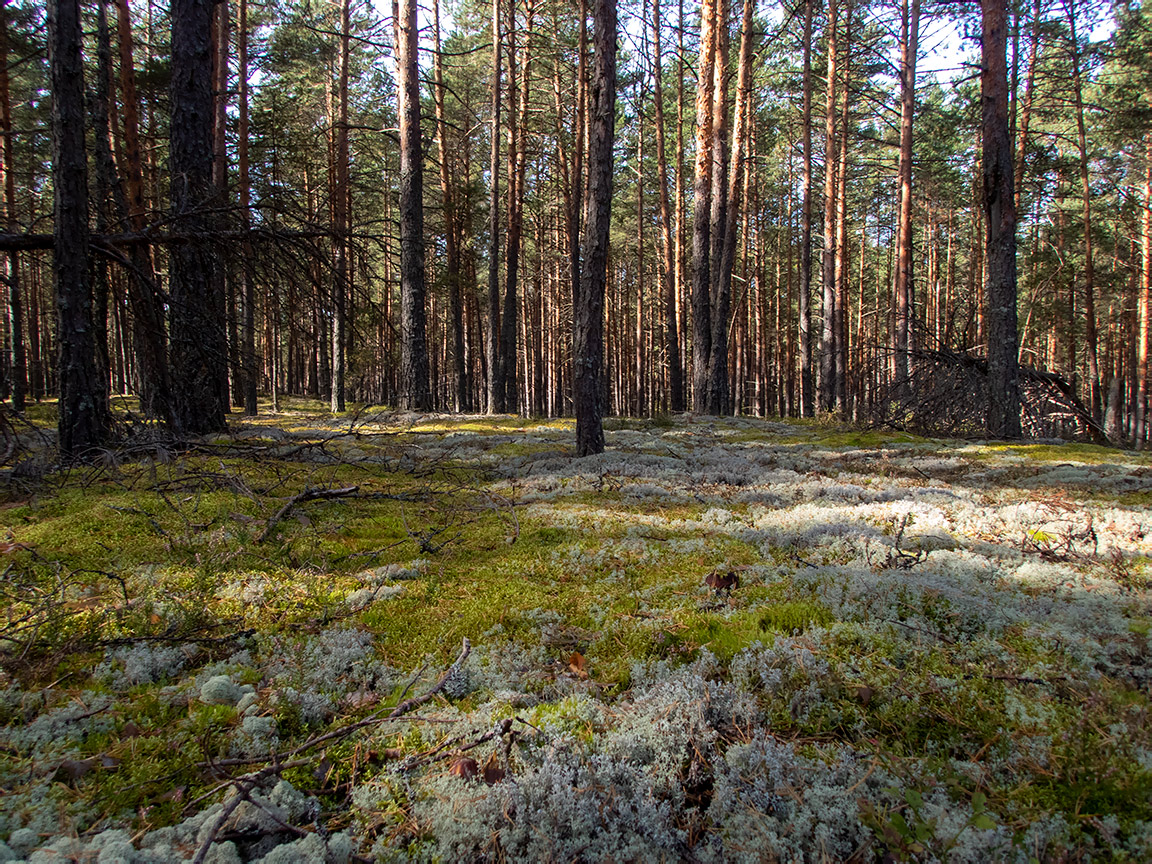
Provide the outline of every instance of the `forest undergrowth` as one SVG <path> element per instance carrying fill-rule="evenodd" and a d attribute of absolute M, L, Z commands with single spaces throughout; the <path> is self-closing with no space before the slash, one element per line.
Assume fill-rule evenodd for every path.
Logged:
<path fill-rule="evenodd" d="M 56 469 L 48 436 L 22 426 L 21 448 L 0 479 L 0 861 L 192 862 L 397 861 L 1152 861 L 1151 460 L 1140 454 L 1054 441 L 1019 444 L 932 440 L 807 423 L 690 417 L 608 421 L 607 453 L 575 460 L 571 421 L 399 414 L 371 408 L 334 418 L 316 403 L 288 402 L 279 413 L 233 419 L 231 432 L 176 446 L 141 434 L 82 468 Z M 42 405 L 29 413 L 48 429 Z"/>

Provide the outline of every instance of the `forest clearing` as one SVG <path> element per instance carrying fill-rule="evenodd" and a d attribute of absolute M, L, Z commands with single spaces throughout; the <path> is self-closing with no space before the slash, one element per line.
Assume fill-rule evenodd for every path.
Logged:
<path fill-rule="evenodd" d="M 685 416 L 605 420 L 606 452 L 576 459 L 573 421 L 399 413 L 371 407 L 334 418 L 320 403 L 292 400 L 181 448 L 144 438 L 64 471 L 54 468 L 50 405 L 33 406 L 4 481 L 0 720 L 0 860 L 129 862 L 452 861 L 1145 861 L 1152 858 L 1152 656 L 1149 651 L 1152 464 L 1148 455 L 1054 440 L 1017 444 L 929 439 L 814 422 Z"/>

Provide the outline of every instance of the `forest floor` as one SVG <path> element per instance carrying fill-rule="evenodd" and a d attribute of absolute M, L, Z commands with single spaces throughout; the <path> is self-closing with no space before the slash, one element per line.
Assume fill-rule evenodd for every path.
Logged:
<path fill-rule="evenodd" d="M 402 415 L 373 408 L 335 418 L 318 404 L 287 400 L 279 413 L 233 419 L 231 431 L 179 449 L 141 438 L 81 469 L 51 466 L 50 436 L 24 429 L 20 459 L 0 476 L 0 860 L 136 862 L 451 861 L 1152 861 L 1152 598 L 1152 461 L 1148 456 L 1077 444 L 938 441 L 808 423 L 690 417 L 608 421 L 606 454 L 576 460 L 571 420 Z M 37 406 L 31 421 L 49 429 L 51 406 Z"/>

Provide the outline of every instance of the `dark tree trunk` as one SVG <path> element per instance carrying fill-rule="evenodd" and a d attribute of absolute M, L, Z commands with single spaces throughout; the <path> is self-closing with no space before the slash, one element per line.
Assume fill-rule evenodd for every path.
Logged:
<path fill-rule="evenodd" d="M 417 0 L 400 0 L 398 49 L 400 140 L 400 195 L 402 379 L 401 388 L 401 406 L 407 410 L 426 411 L 432 407 L 429 385 L 429 363 L 426 332 L 422 149 L 419 98 Z"/>
<path fill-rule="evenodd" d="M 1007 15 L 1006 0 L 982 0 L 982 116 L 984 207 L 987 224 L 986 241 L 989 399 L 987 425 L 989 434 L 1001 438 L 1019 438 L 1021 434 L 1020 399 L 1018 376 L 1017 290 L 1013 152 L 1008 122 L 1008 90 L 1006 53 Z"/>
<path fill-rule="evenodd" d="M 728 218 L 728 95 L 727 78 L 730 36 L 728 0 L 716 0 L 715 59 L 713 66 L 712 129 L 711 153 L 712 163 L 709 236 L 710 252 L 708 273 L 711 334 L 707 364 L 706 414 L 719 415 L 727 412 L 727 391 L 728 317 L 730 297 L 722 297 L 720 273 Z"/>
<path fill-rule="evenodd" d="M 171 382 L 164 317 L 152 256 L 146 245 L 133 246 L 131 254 L 133 274 L 128 281 L 128 295 L 132 313 L 132 332 L 137 364 L 141 412 L 148 418 L 162 418 L 175 428 L 171 395 Z M 127 0 L 118 0 L 117 5 L 120 72 L 124 133 L 124 180 L 131 230 L 142 231 L 146 221 L 143 166 L 139 125 L 139 105 L 134 68 L 131 21 Z"/>
<path fill-rule="evenodd" d="M 573 373 L 576 420 L 576 456 L 584 456 L 603 452 L 605 443 L 602 422 L 602 382 L 604 307 L 613 180 L 613 158 L 616 87 L 616 52 L 617 28 L 615 0 L 596 0 L 594 11 L 594 37 L 595 61 L 590 97 L 589 177 L 584 212 L 585 225 L 580 286 L 574 305 Z"/>
<path fill-rule="evenodd" d="M 4 177 L 4 205 L 3 224 L 6 231 L 15 234 L 18 229 L 15 213 L 15 182 L 12 134 L 11 103 L 8 64 L 8 37 L 7 0 L 0 1 L 0 133 L 3 137 L 1 170 Z M 12 408 L 18 412 L 24 411 L 27 391 L 27 369 L 24 341 L 22 302 L 18 253 L 14 250 L 4 255 L 8 292 L 9 330 L 11 349 L 10 365 Z"/>
<path fill-rule="evenodd" d="M 48 5 L 49 57 L 52 89 L 54 218 L 53 276 L 57 315 L 59 398 L 58 445 L 62 459 L 81 457 L 105 441 L 110 427 L 107 387 L 98 367 L 93 325 L 89 257 L 88 199 L 85 136 L 81 14 L 79 0 L 51 0 Z"/>
<path fill-rule="evenodd" d="M 239 0 L 238 42 L 237 51 L 239 90 L 238 143 L 237 149 L 238 179 L 242 225 L 246 228 L 251 224 L 250 202 L 251 188 L 249 173 L 249 148 L 248 22 L 247 18 L 248 0 Z M 256 416 L 258 383 L 255 331 L 255 280 L 246 266 L 242 272 L 243 324 L 242 330 L 244 377 L 244 400 L 245 414 Z M 244 245 L 245 263 L 251 260 L 251 244 L 246 240 Z"/>
<path fill-rule="evenodd" d="M 225 430 L 228 406 L 227 381 L 227 343 L 225 335 L 225 303 L 216 279 L 217 258 L 205 242 L 176 243 L 170 250 L 171 355 L 173 418 L 178 434 L 201 434 Z M 213 184 L 213 132 L 214 116 L 211 33 L 212 3 L 208 0 L 172 0 L 171 165 L 171 196 L 174 225 L 191 236 L 208 234 L 212 219 L 207 209 L 216 191 Z"/>

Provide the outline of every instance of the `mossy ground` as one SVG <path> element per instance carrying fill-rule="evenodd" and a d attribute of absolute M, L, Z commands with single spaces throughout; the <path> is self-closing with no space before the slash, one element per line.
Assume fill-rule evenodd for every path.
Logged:
<path fill-rule="evenodd" d="M 1149 721 L 1149 546 L 1147 457 L 1080 445 L 973 445 L 799 423 L 683 418 L 609 421 L 609 454 L 586 461 L 572 459 L 572 423 L 507 417 L 415 417 L 367 408 L 334 418 L 318 404 L 294 399 L 180 453 L 158 444 L 111 452 L 96 465 L 66 472 L 13 472 L 0 511 L 8 609 L 0 630 L 9 698 L 1 719 L 13 731 L 64 698 L 110 698 L 109 726 L 82 738 L 69 758 L 104 760 L 99 768 L 51 783 L 56 807 L 86 812 L 77 831 L 125 821 L 138 831 L 169 823 L 218 780 L 203 764 L 227 754 L 243 718 L 232 706 L 168 699 L 163 690 L 245 645 L 285 644 L 334 625 L 370 631 L 380 663 L 427 679 L 450 662 L 463 638 L 494 654 L 513 644 L 539 667 L 520 683 L 534 703 L 523 719 L 596 739 L 596 727 L 573 708 L 573 691 L 611 703 L 628 697 L 637 668 L 684 663 L 708 651 L 725 668 L 757 645 L 799 639 L 826 670 L 818 680 L 792 674 L 756 694 L 767 730 L 783 741 L 844 747 L 868 755 L 914 789 L 949 788 L 954 800 L 980 801 L 965 829 L 974 834 L 989 821 L 1021 836 L 1030 823 L 1058 815 L 1072 827 L 1048 854 L 1129 860 L 1152 815 L 1152 725 Z M 302 771 L 295 781 L 320 796 L 334 825 L 348 824 L 349 787 L 388 770 L 384 761 L 351 744 L 326 754 L 327 776 Z M 860 810 L 877 854 L 954 856 L 953 844 L 913 825 L 918 807 Z M 92 674 L 113 647 L 135 643 L 183 645 L 190 657 L 179 672 L 131 687 Z M 12 792 L 49 769 L 40 753 L 13 742 L 0 749 L 1 784 Z M 288 702 L 266 703 L 284 749 L 319 730 Z M 448 731 L 417 724 L 381 743 L 413 755 L 435 746 Z M 322 723 L 334 727 L 400 696 L 400 685 L 358 702 L 346 699 Z M 356 601 L 382 567 L 417 565 L 383 597 Z M 230 673 L 265 696 L 275 684 L 250 667 Z M 1101 618 L 1090 626 L 1050 615 L 1078 603 Z M 354 486 L 356 492 L 330 499 L 302 500 L 275 518 L 295 495 Z M 704 583 L 710 572 L 739 574 L 739 586 L 717 591 Z M 456 702 L 465 714 L 494 696 L 482 687 Z M 997 612 L 998 591 L 1013 594 L 1015 617 Z M 30 408 L 30 422 L 50 425 L 52 406 Z M 1066 484 L 1048 469 L 1076 465 Z M 388 806 L 406 813 L 402 795 Z"/>

